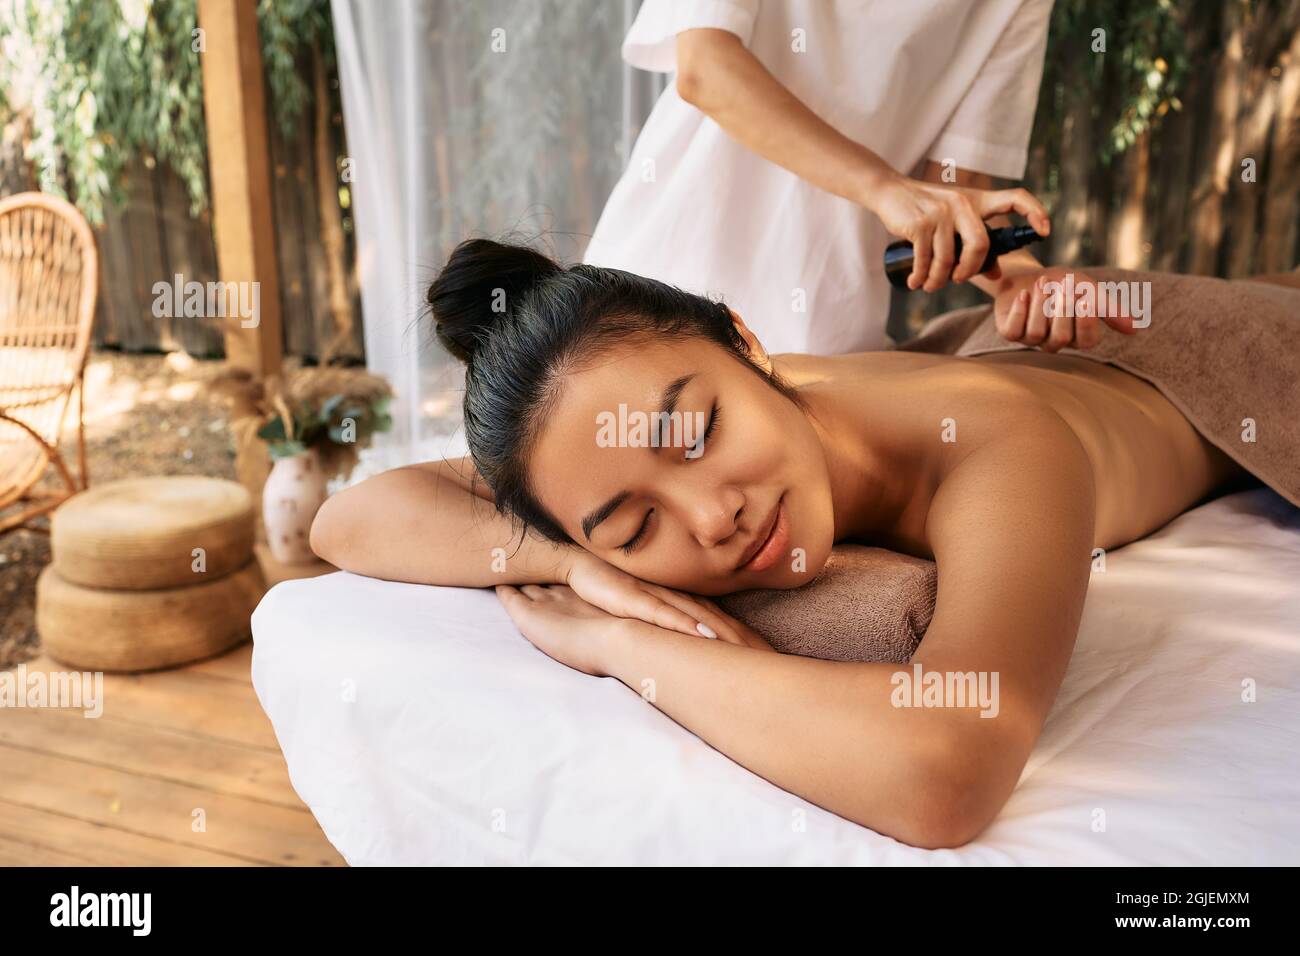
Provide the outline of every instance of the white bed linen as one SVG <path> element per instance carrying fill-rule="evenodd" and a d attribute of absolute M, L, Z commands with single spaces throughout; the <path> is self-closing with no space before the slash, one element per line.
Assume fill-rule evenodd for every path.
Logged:
<path fill-rule="evenodd" d="M 1018 787 L 998 818 L 975 842 L 956 850 L 919 850 L 857 826 L 781 790 L 719 753 L 612 679 L 590 678 L 551 661 L 522 638 L 491 591 L 398 584 L 342 573 L 277 585 L 253 615 L 253 683 L 286 757 L 293 784 L 339 852 L 353 865 L 487 863 L 577 864 L 1300 864 L 1300 511 L 1262 488 L 1229 496 L 1190 512 L 1149 538 L 1107 555 L 1106 570 L 1093 575 L 1078 643 L 1057 701 Z M 1254 681 L 1255 702 L 1243 701 L 1244 681 Z"/>

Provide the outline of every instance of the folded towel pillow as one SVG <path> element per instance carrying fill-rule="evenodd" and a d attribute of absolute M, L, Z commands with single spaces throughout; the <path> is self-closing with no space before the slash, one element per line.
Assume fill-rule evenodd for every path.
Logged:
<path fill-rule="evenodd" d="M 715 598 L 720 607 L 761 634 L 780 652 L 840 661 L 904 663 L 910 659 L 931 621 L 937 592 L 937 571 L 934 562 L 878 548 L 851 544 L 835 545 L 826 565 L 814 580 L 800 588 L 783 590 L 751 590 Z"/>

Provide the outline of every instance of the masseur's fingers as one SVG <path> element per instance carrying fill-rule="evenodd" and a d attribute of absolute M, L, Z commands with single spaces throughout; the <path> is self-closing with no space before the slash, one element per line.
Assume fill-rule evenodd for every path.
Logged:
<path fill-rule="evenodd" d="M 955 247 L 952 220 L 945 212 L 938 219 L 933 236 L 933 256 L 928 277 L 923 287 L 926 292 L 933 292 L 943 287 L 948 282 L 955 260 Z"/>
<path fill-rule="evenodd" d="M 1094 316 L 1076 316 L 1075 323 L 1075 348 L 1082 349 L 1088 349 L 1097 345 L 1100 340 L 1100 325 L 1098 319 Z"/>
<path fill-rule="evenodd" d="M 959 262 L 951 277 L 954 283 L 964 282 L 980 273 L 985 258 L 989 250 L 989 236 L 983 222 L 976 213 L 973 205 L 964 195 L 958 194 L 953 208 L 955 213 L 954 222 L 962 240 L 962 250 Z"/>
<path fill-rule="evenodd" d="M 1032 288 L 1025 331 L 1020 341 L 1025 345 L 1038 346 L 1046 339 L 1049 331 L 1049 320 L 1045 310 L 1045 297 L 1042 289 L 1043 279 L 1039 277 Z"/>
<path fill-rule="evenodd" d="M 1124 334 L 1136 334 L 1138 330 L 1134 325 L 1134 319 L 1129 315 L 1125 313 L 1117 316 L 1106 315 L 1102 316 L 1102 320 L 1111 328 Z"/>
<path fill-rule="evenodd" d="M 1048 316 L 1049 326 L 1048 335 L 1041 347 L 1044 351 L 1053 353 L 1071 345 L 1075 336 L 1075 319 L 1070 313 L 1069 309 L 1062 308 L 1049 295 L 1044 302 L 1044 310 Z"/>
<path fill-rule="evenodd" d="M 911 240 L 913 244 L 914 268 L 908 279 L 908 289 L 913 290 L 919 289 L 925 282 L 931 268 L 932 248 L 932 230 L 923 224 Z"/>
<path fill-rule="evenodd" d="M 1020 342 L 1023 338 L 1027 321 L 1030 298 L 1030 290 L 1021 290 L 1004 316 L 998 317 L 995 323 L 999 332 L 1007 341 Z"/>
<path fill-rule="evenodd" d="M 979 214 L 982 219 L 987 219 L 993 216 L 1015 212 L 1025 217 L 1039 235 L 1046 236 L 1050 234 L 1050 218 L 1045 208 L 1039 200 L 1024 188 L 979 192 Z"/>
<path fill-rule="evenodd" d="M 1098 316 L 1094 310 L 1090 308 L 1086 298 L 1074 304 L 1073 333 L 1075 348 L 1086 349 L 1095 346 L 1100 341 L 1100 328 Z"/>

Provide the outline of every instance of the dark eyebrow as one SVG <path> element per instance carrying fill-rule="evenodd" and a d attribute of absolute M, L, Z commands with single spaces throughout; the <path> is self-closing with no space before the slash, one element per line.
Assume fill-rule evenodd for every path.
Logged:
<path fill-rule="evenodd" d="M 617 494 L 602 505 L 585 516 L 580 524 L 588 542 L 595 527 L 605 520 L 630 497 L 630 492 L 624 491 Z M 670 415 L 675 411 L 677 403 L 684 388 L 695 377 L 696 372 L 677 378 L 666 387 L 659 402 L 660 416 Z M 652 452 L 662 444 L 662 435 L 657 430 L 652 443 Z M 666 419 L 658 416 L 655 420 L 655 426 L 658 430 Z"/>
<path fill-rule="evenodd" d="M 654 419 L 655 434 L 653 438 L 651 447 L 655 449 L 663 446 L 664 440 L 662 429 L 669 416 L 675 412 L 677 403 L 684 388 L 695 376 L 695 372 L 680 377 L 669 384 L 665 389 L 661 397 L 659 405 L 660 410 Z"/>
<path fill-rule="evenodd" d="M 607 501 L 607 502 L 584 517 L 581 524 L 584 534 L 589 542 L 592 530 L 612 514 L 630 496 L 630 492 L 623 491 Z"/>

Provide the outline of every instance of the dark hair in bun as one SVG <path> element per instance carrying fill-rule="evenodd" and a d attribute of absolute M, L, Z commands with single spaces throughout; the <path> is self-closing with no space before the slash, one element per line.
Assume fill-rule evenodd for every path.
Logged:
<path fill-rule="evenodd" d="M 426 295 L 439 342 L 466 365 L 464 424 L 467 443 L 477 470 L 492 491 L 498 512 L 513 516 L 555 543 L 573 543 L 560 525 L 540 505 L 529 487 L 527 457 L 568 373 L 576 371 L 601 352 L 635 335 L 694 337 L 722 346 L 792 400 L 799 401 L 791 388 L 775 376 L 769 376 L 750 361 L 748 350 L 724 304 L 630 272 L 582 264 L 566 267 L 528 246 L 477 238 L 459 243 Z"/>
<path fill-rule="evenodd" d="M 549 257 L 527 246 L 505 244 L 486 239 L 472 239 L 463 242 L 456 247 L 438 278 L 428 289 L 427 300 L 435 320 L 438 339 L 457 359 L 468 362 L 513 305 L 525 297 L 538 283 L 564 270 Z"/>

